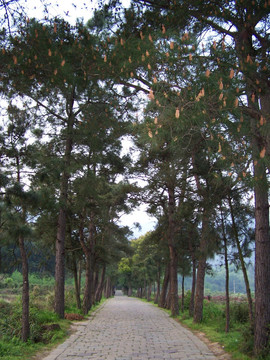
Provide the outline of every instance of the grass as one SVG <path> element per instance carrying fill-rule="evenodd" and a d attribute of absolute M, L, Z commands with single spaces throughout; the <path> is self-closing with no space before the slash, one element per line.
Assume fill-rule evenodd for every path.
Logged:
<path fill-rule="evenodd" d="M 52 331 L 47 334 L 48 338 L 48 343 L 45 337 L 45 342 L 36 342 L 30 339 L 27 343 L 23 343 L 17 336 L 10 337 L 6 336 L 2 336 L 0 340 L 0 359 L 11 360 L 28 360 L 33 357 L 39 352 L 46 351 L 50 350 L 59 344 L 64 342 L 70 334 L 69 329 L 70 331 L 71 321 L 63 319 L 59 319 L 56 314 L 47 311 L 43 310 L 38 312 L 38 321 L 44 324 L 52 323 L 60 325 L 60 330 L 56 330 Z M 97 310 L 106 299 L 104 297 L 100 303 L 93 306 L 89 312 L 87 316 Z"/>
<path fill-rule="evenodd" d="M 53 312 L 54 293 L 53 288 L 54 282 L 51 277 L 42 278 L 36 275 L 30 275 L 31 279 L 30 306 L 30 338 L 26 344 L 20 340 L 21 326 L 21 314 L 22 310 L 21 303 L 21 275 L 18 271 L 1 281 L 0 312 L 0 359 L 11 360 L 28 360 L 34 357 L 37 353 L 50 350 L 64 341 L 69 336 L 70 332 L 71 321 L 66 319 L 61 319 Z M 71 284 L 67 284 L 65 313 L 73 313 L 82 314 L 81 310 L 77 309 L 74 291 Z M 102 298 L 101 302 L 92 306 L 87 316 L 97 310 L 106 299 Z M 50 328 L 48 327 L 52 324 L 59 325 L 59 328 Z"/>

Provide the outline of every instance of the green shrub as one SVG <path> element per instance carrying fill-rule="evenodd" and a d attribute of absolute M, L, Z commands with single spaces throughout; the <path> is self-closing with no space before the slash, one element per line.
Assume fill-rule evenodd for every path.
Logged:
<path fill-rule="evenodd" d="M 254 344 L 254 331 L 253 327 L 249 324 L 248 325 L 244 325 L 241 329 L 241 339 L 239 345 L 239 350 L 245 354 L 252 356 L 253 352 Z"/>
<path fill-rule="evenodd" d="M 11 288 L 15 287 L 15 283 L 13 279 L 9 277 L 7 279 L 6 277 L 3 281 L 3 287 L 7 288 Z"/>
<path fill-rule="evenodd" d="M 17 270 L 13 272 L 11 276 L 11 277 L 13 280 L 17 285 L 18 286 L 20 286 L 22 283 L 23 279 L 22 274 L 18 271 Z"/>
<path fill-rule="evenodd" d="M 244 324 L 248 323 L 249 319 L 249 315 L 248 304 L 247 302 L 232 302 L 230 305 L 230 317 L 232 322 L 235 323 L 239 323 Z"/>
<path fill-rule="evenodd" d="M 207 323 L 210 322 L 214 321 L 217 322 L 224 322 L 224 316 L 225 318 L 224 311 L 224 307 L 222 304 L 218 304 L 210 301 L 210 302 L 206 300 L 204 301 L 203 316 L 203 322 Z"/>
<path fill-rule="evenodd" d="M 186 291 L 184 299 L 184 310 L 189 310 L 190 303 L 191 299 L 191 290 L 187 290 L 189 291 Z"/>

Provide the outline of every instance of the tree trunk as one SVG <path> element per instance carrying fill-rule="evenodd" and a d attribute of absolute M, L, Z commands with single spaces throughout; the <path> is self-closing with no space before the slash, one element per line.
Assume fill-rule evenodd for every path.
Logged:
<path fill-rule="evenodd" d="M 189 308 L 189 314 L 192 318 L 194 314 L 194 308 L 196 284 L 196 262 L 197 264 L 195 257 L 193 257 L 192 264 L 192 283 L 191 294 Z"/>
<path fill-rule="evenodd" d="M 87 240 L 85 244 L 84 231 L 83 233 L 84 225 L 84 213 L 81 218 L 79 229 L 79 235 L 80 243 L 82 247 L 85 257 L 86 266 L 85 273 L 85 285 L 83 301 L 83 313 L 86 314 L 88 313 L 92 306 L 94 297 L 93 295 L 94 281 L 94 259 L 95 237 L 95 226 L 91 218 L 89 224 Z"/>
<path fill-rule="evenodd" d="M 55 268 L 55 311 L 59 316 L 60 318 L 64 318 L 65 293 L 65 243 L 66 221 L 66 213 L 64 209 L 60 209 L 58 219 L 58 223 L 57 236 L 56 245 Z"/>
<path fill-rule="evenodd" d="M 30 334 L 29 312 L 29 289 L 28 268 L 28 261 L 24 243 L 24 239 L 22 235 L 20 235 L 19 238 L 19 245 L 22 262 L 23 287 L 22 290 L 22 331 L 21 335 L 22 337 L 22 341 L 27 342 L 28 339 Z"/>
<path fill-rule="evenodd" d="M 183 314 L 184 311 L 184 306 L 185 290 L 184 283 L 185 277 L 186 276 L 182 275 L 182 290 L 181 305 L 181 310 Z"/>
<path fill-rule="evenodd" d="M 239 238 L 233 210 L 232 202 L 230 197 L 229 195 L 228 199 L 230 210 L 234 235 L 236 242 L 240 261 L 244 279 L 246 290 L 248 302 L 249 310 L 249 315 L 250 323 L 252 324 L 254 323 L 253 312 L 253 306 L 251 292 L 247 272 L 243 255 Z"/>
<path fill-rule="evenodd" d="M 179 308 L 178 287 L 178 279 L 177 272 L 178 264 L 177 251 L 175 243 L 175 232 L 176 234 L 175 227 L 176 229 L 174 215 L 175 217 L 175 196 L 173 187 L 168 186 L 168 218 L 169 224 L 168 237 L 168 241 L 170 257 L 170 297 L 171 295 L 170 304 L 170 308 L 173 317 L 179 315 Z"/>
<path fill-rule="evenodd" d="M 55 311 L 59 316 L 60 318 L 64 318 L 65 294 L 65 247 L 66 225 L 66 213 L 68 194 L 68 184 L 70 176 L 70 166 L 72 147 L 72 134 L 74 122 L 74 116 L 70 115 L 68 119 L 67 128 L 67 135 L 65 148 L 64 161 L 64 168 L 61 180 L 60 196 L 59 201 L 60 207 L 58 219 L 56 242 L 55 269 Z M 71 98 L 70 111 L 72 111 L 73 103 L 75 98 Z"/>
<path fill-rule="evenodd" d="M 226 319 L 225 332 L 228 333 L 230 329 L 230 303 L 229 284 L 229 266 L 228 257 L 227 244 L 227 240 L 225 232 L 224 219 L 222 210 L 221 208 L 221 213 L 222 229 L 224 245 L 224 251 L 225 271 L 226 275 L 225 282 L 226 304 Z"/>
<path fill-rule="evenodd" d="M 226 278 L 225 282 L 226 298 L 226 321 L 225 332 L 228 333 L 230 329 L 230 303 L 229 284 L 229 271 L 228 258 L 227 245 L 227 241 L 226 236 L 224 236 L 224 240 L 225 256 L 225 264 Z"/>
<path fill-rule="evenodd" d="M 160 266 L 158 266 L 157 281 L 157 286 L 155 298 L 154 303 L 157 304 L 159 303 L 160 293 L 160 285 L 161 271 Z"/>
<path fill-rule="evenodd" d="M 105 276 L 106 270 L 106 265 L 103 265 L 102 270 L 100 281 L 98 285 L 98 286 L 95 297 L 96 302 L 100 302 L 102 297 L 102 293 L 104 285 Z"/>
<path fill-rule="evenodd" d="M 203 315 L 204 288 L 205 273 L 206 269 L 206 264 L 208 249 L 208 212 L 204 209 L 203 215 L 201 240 L 199 248 L 199 256 L 197 273 L 196 290 L 195 294 L 194 315 L 194 323 L 199 323 L 202 321 Z"/>
<path fill-rule="evenodd" d="M 82 269 L 82 262 L 80 259 L 79 263 L 78 274 L 78 286 L 80 292 L 81 289 L 81 285 Z"/>
<path fill-rule="evenodd" d="M 146 280 L 144 277 L 144 282 L 143 293 L 143 297 L 146 298 L 147 298 L 147 285 Z"/>
<path fill-rule="evenodd" d="M 96 293 L 98 288 L 99 282 L 99 266 L 95 266 L 95 269 L 93 277 L 94 279 L 93 287 L 92 292 L 92 303 L 95 303 L 96 299 Z"/>
<path fill-rule="evenodd" d="M 83 301 L 83 313 L 86 314 L 88 313 L 92 306 L 92 297 L 93 277 L 93 272 L 91 259 L 91 255 L 89 253 L 87 257 L 86 255 L 86 260 L 85 279 L 85 285 Z"/>
<path fill-rule="evenodd" d="M 255 186 L 255 219 L 256 223 L 255 242 L 256 249 L 255 256 L 255 354 L 259 354 L 264 351 L 269 343 L 270 337 L 269 327 L 270 321 L 270 255 L 269 218 L 268 189 L 267 185 L 265 169 L 263 164 L 259 159 L 256 165 L 254 164 L 255 179 L 257 179 Z"/>
<path fill-rule="evenodd" d="M 170 289 L 169 290 L 166 297 L 165 304 L 165 309 L 169 309 L 167 310 L 171 309 L 171 296 Z M 169 286 L 170 287 L 170 283 Z"/>
<path fill-rule="evenodd" d="M 169 281 L 170 277 L 170 264 L 168 264 L 165 269 L 164 279 L 163 282 L 162 289 L 160 297 L 158 306 L 162 308 L 165 308 L 166 298 L 168 290 Z"/>
<path fill-rule="evenodd" d="M 197 276 L 196 287 L 195 295 L 194 314 L 194 323 L 199 323 L 202 321 L 203 315 L 203 310 L 204 290 L 204 283 L 206 267 L 206 256 L 201 256 L 198 262 Z"/>
<path fill-rule="evenodd" d="M 150 281 L 148 284 L 147 299 L 147 301 L 151 301 L 152 287 L 152 285 Z"/>
<path fill-rule="evenodd" d="M 75 288 L 75 292 L 77 307 L 79 309 L 81 309 L 81 304 L 80 291 L 80 287 L 78 275 L 78 270 L 75 256 L 73 251 L 72 255 L 73 265 L 73 272 Z"/>
<path fill-rule="evenodd" d="M 112 285 L 110 277 L 108 277 L 106 282 L 106 286 L 105 297 L 108 298 L 112 296 Z"/>

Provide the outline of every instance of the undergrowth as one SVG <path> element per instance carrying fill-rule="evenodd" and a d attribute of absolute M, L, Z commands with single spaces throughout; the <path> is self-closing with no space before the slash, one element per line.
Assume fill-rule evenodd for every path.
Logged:
<path fill-rule="evenodd" d="M 11 360 L 25 360 L 29 359 L 36 353 L 44 349 L 49 349 L 66 339 L 68 335 L 68 331 L 71 324 L 71 320 L 59 319 L 58 315 L 54 313 L 53 308 L 54 293 L 47 288 L 48 282 L 45 287 L 47 291 L 44 290 L 44 286 L 36 284 L 32 289 L 30 295 L 30 336 L 28 342 L 25 343 L 21 341 L 21 327 L 22 305 L 21 296 L 17 295 L 15 299 L 11 303 L 0 299 L 0 359 Z M 73 313 L 82 314 L 81 310 L 78 311 L 74 291 L 68 290 L 65 297 L 66 299 L 65 313 Z M 95 311 L 105 299 L 99 303 L 92 307 L 88 315 Z"/>
<path fill-rule="evenodd" d="M 193 331 L 199 331 L 205 334 L 210 341 L 219 343 L 223 348 L 227 352 L 231 355 L 233 360 L 270 360 L 270 351 L 261 357 L 253 357 L 253 330 L 249 322 L 248 309 L 248 305 L 246 301 L 231 301 L 230 306 L 230 330 L 227 334 L 225 331 L 226 316 L 225 315 L 225 303 L 215 301 L 215 299 L 208 300 L 204 300 L 203 316 L 203 320 L 200 324 L 195 324 L 192 317 L 190 317 L 188 309 L 189 309 L 190 294 L 187 292 L 184 303 L 184 312 L 180 312 L 180 314 L 177 318 L 181 323 L 189 328 Z"/>

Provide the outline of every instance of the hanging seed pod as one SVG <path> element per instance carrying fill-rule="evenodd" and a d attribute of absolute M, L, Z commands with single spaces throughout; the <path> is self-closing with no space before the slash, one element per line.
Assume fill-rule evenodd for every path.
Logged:
<path fill-rule="evenodd" d="M 238 107 L 239 102 L 238 98 L 235 98 L 234 105 L 234 107 Z"/>
<path fill-rule="evenodd" d="M 153 100 L 155 98 L 154 95 L 153 91 L 154 90 L 150 89 L 148 96 L 150 100 Z"/>
<path fill-rule="evenodd" d="M 178 119 L 180 117 L 180 113 L 179 108 L 176 108 L 175 115 L 176 118 Z"/>
<path fill-rule="evenodd" d="M 205 76 L 208 78 L 210 75 L 210 70 L 208 68 L 205 73 Z"/>
<path fill-rule="evenodd" d="M 260 158 L 264 158 L 265 156 L 266 150 L 265 146 L 261 151 L 260 154 Z"/>
<path fill-rule="evenodd" d="M 222 90 L 223 88 L 223 84 L 222 79 L 220 79 L 219 84 L 219 89 Z"/>
<path fill-rule="evenodd" d="M 174 48 L 174 42 L 172 40 L 170 43 L 170 49 L 173 50 Z"/>
<path fill-rule="evenodd" d="M 234 70 L 232 69 L 231 68 L 229 77 L 231 80 L 234 76 Z"/>

